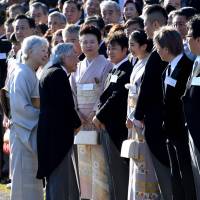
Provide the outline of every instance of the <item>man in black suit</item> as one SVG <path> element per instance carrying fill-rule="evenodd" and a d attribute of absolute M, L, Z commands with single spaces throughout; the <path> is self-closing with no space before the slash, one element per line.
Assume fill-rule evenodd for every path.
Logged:
<path fill-rule="evenodd" d="M 40 113 L 38 125 L 38 135 L 37 139 L 38 155 L 38 167 L 37 178 L 41 179 L 46 177 L 47 183 L 46 190 L 47 200 L 67 200 L 65 199 L 75 200 L 79 199 L 79 193 L 75 175 L 72 164 L 71 156 L 72 152 L 72 147 L 74 140 L 74 134 L 78 132 L 81 122 L 74 108 L 73 98 L 68 77 L 70 73 L 76 70 L 77 61 L 77 56 L 71 43 L 64 43 L 56 46 L 53 50 L 50 62 L 51 63 L 49 67 L 45 69 L 41 78 L 39 87 L 40 95 Z"/>
<path fill-rule="evenodd" d="M 188 84 L 186 92 L 183 98 L 185 115 L 186 117 L 187 125 L 192 138 L 190 141 L 191 146 L 192 146 L 194 166 L 195 166 L 193 170 L 195 179 L 196 189 L 198 200 L 200 199 L 200 139 L 199 134 L 200 114 L 199 116 L 200 110 L 200 103 L 199 105 L 200 99 L 200 62 L 199 58 L 200 52 L 200 16 L 198 15 L 190 20 L 188 25 L 188 32 L 187 36 L 190 49 L 191 50 L 193 54 L 197 55 L 197 58 L 194 63 L 193 69 L 190 80 L 189 79 Z"/>
<path fill-rule="evenodd" d="M 183 52 L 183 45 L 182 41 L 181 36 L 176 30 L 168 27 L 164 27 L 157 31 L 154 35 L 154 42 L 158 53 L 163 61 L 170 62 L 163 76 L 164 88 L 164 132 L 168 140 L 167 143 L 168 153 L 170 162 L 173 199 L 190 200 L 196 200 L 196 193 L 191 164 L 191 160 L 189 147 L 188 140 L 188 132 L 185 123 L 183 108 L 183 106 L 181 98 L 184 93 L 188 79 L 190 75 L 192 69 L 193 63 Z"/>
<path fill-rule="evenodd" d="M 107 50 L 109 58 L 114 65 L 113 69 L 108 75 L 105 85 L 105 89 L 100 98 L 99 110 L 97 111 L 96 115 L 93 120 L 93 122 L 97 128 L 101 129 L 105 128 L 109 136 L 105 146 L 103 143 L 104 149 L 108 151 L 106 151 L 108 160 L 108 164 L 112 173 L 112 177 L 111 181 L 113 186 L 110 190 L 111 195 L 113 199 L 127 199 L 128 179 L 128 164 L 120 157 L 120 153 L 122 142 L 126 139 L 128 135 L 128 131 L 125 125 L 126 120 L 127 106 L 127 98 L 128 92 L 125 88 L 125 84 L 130 82 L 130 75 L 132 70 L 132 66 L 128 59 L 127 55 L 128 47 L 128 40 L 124 33 L 117 32 L 108 38 L 108 50 Z M 112 192 L 115 190 L 115 193 Z"/>
<path fill-rule="evenodd" d="M 8 40 L 4 39 L 0 39 L 0 89 L 2 89 L 4 87 L 7 74 L 7 64 L 6 60 L 9 52 L 11 49 L 11 44 Z M 1 106 L 0 107 L 0 180 L 1 178 L 3 183 L 5 177 L 6 180 L 8 177 L 8 167 L 5 167 L 4 163 L 8 163 L 8 158 L 5 158 L 8 156 L 3 155 L 3 130 L 2 126 L 3 116 L 3 112 Z M 4 170 L 5 168 L 5 172 Z"/>
<path fill-rule="evenodd" d="M 137 102 L 134 116 L 135 118 L 134 123 L 136 127 L 141 127 L 145 126 L 144 134 L 148 145 L 152 154 L 152 159 L 158 180 L 162 195 L 165 200 L 171 199 L 171 191 L 170 172 L 166 144 L 165 145 L 166 138 L 163 134 L 162 128 L 163 118 L 163 95 L 162 78 L 162 74 L 168 63 L 162 61 L 159 55 L 156 51 L 153 51 L 150 56 L 147 62 Z M 153 39 L 154 32 L 167 23 L 167 14 L 165 10 L 159 5 L 151 5 L 146 7 L 144 14 L 144 29 L 149 39 Z"/>

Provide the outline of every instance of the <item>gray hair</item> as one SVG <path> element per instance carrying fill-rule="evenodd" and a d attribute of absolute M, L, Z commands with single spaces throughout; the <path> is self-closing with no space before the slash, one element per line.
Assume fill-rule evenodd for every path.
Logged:
<path fill-rule="evenodd" d="M 52 53 L 50 59 L 50 60 L 47 64 L 47 66 L 51 66 L 58 63 L 62 64 L 62 58 L 63 54 L 67 55 L 71 55 L 74 50 L 74 47 L 72 43 L 60 43 L 62 44 L 58 44 L 53 48 L 52 49 Z"/>
<path fill-rule="evenodd" d="M 48 15 L 48 11 L 49 13 L 48 8 L 44 3 L 38 2 L 34 2 L 36 3 L 32 3 L 30 6 L 29 10 L 31 11 L 31 9 L 36 8 L 36 9 L 41 8 L 44 14 L 47 15 Z"/>
<path fill-rule="evenodd" d="M 78 35 L 80 30 L 80 26 L 79 25 L 75 25 L 71 24 L 73 25 L 68 25 L 67 27 L 63 29 L 62 33 L 63 39 L 65 37 L 67 33 L 73 34 L 77 34 Z"/>
<path fill-rule="evenodd" d="M 51 17 L 58 17 L 60 22 L 64 24 L 66 24 L 67 20 L 64 14 L 61 13 L 57 11 L 53 11 L 55 12 L 50 13 L 48 17 L 48 19 Z"/>
<path fill-rule="evenodd" d="M 116 11 L 120 13 L 121 13 L 121 10 L 119 4 L 117 2 L 110 0 L 104 0 L 100 3 L 100 7 L 101 13 L 105 8 L 110 7 L 115 8 Z"/>
<path fill-rule="evenodd" d="M 22 55 L 22 60 L 24 61 L 28 59 L 28 54 L 29 50 L 33 49 L 37 47 L 43 46 L 44 45 L 49 46 L 49 44 L 47 40 L 48 39 L 46 39 L 42 37 L 33 35 L 34 36 L 30 36 L 24 39 L 22 43 L 21 49 Z"/>

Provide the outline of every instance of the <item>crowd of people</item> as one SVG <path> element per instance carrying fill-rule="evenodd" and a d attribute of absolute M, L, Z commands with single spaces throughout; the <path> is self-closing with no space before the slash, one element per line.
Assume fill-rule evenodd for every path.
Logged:
<path fill-rule="evenodd" d="M 28 1 L 14 0 L 1 0 L 0 5 L 0 163 L 0 181 L 4 184 L 8 183 L 11 190 L 11 200 L 43 200 L 44 196 L 48 200 L 200 200 L 200 139 L 199 135 L 200 111 L 200 2 L 196 0 L 128 0 L 124 1 L 104 0 L 32 0 Z"/>

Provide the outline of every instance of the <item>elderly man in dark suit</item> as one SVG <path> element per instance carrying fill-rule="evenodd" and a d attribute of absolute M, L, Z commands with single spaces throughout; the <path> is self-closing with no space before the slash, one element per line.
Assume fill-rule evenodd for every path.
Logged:
<path fill-rule="evenodd" d="M 40 113 L 38 127 L 37 148 L 38 146 L 38 167 L 37 178 L 46 178 L 47 182 L 46 190 L 47 200 L 68 200 L 66 199 L 74 200 L 79 199 L 79 193 L 76 180 L 75 173 L 72 163 L 71 157 L 72 153 L 72 147 L 74 139 L 74 134 L 78 132 L 81 122 L 74 108 L 74 104 L 70 84 L 68 78 L 71 72 L 76 70 L 77 61 L 77 56 L 71 43 L 65 43 L 63 44 L 59 44 L 52 50 L 53 52 L 49 63 L 46 67 L 41 78 L 39 87 L 40 95 Z"/>

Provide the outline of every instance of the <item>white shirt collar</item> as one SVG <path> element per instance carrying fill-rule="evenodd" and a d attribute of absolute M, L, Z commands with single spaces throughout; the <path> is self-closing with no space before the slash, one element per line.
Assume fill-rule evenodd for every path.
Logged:
<path fill-rule="evenodd" d="M 99 49 L 101 47 L 104 42 L 104 40 L 101 40 L 100 44 L 99 45 Z"/>
<path fill-rule="evenodd" d="M 169 63 L 171 66 L 171 75 L 172 73 L 180 60 L 182 58 L 183 54 L 182 52 L 181 54 L 180 54 L 177 56 L 170 62 Z"/>
<path fill-rule="evenodd" d="M 68 73 L 66 68 L 65 67 L 61 65 L 62 69 L 66 72 L 67 76 L 70 74 Z"/>
<path fill-rule="evenodd" d="M 80 21 L 80 19 L 74 24 L 75 25 L 79 25 Z"/>
<path fill-rule="evenodd" d="M 121 61 L 118 63 L 114 65 L 113 69 L 118 69 L 119 66 L 125 62 L 128 61 L 128 56 L 126 57 Z"/>

